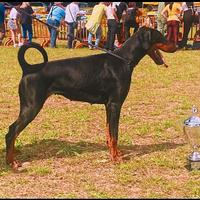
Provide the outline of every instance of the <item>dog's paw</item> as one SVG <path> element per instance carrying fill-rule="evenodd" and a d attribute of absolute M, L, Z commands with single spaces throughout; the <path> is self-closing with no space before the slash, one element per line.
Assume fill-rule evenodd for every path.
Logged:
<path fill-rule="evenodd" d="M 19 169 L 22 167 L 22 163 L 16 160 L 11 163 L 10 164 L 11 167 L 14 172 L 18 172 L 22 170 Z"/>
<path fill-rule="evenodd" d="M 117 164 L 118 163 L 119 163 L 123 161 L 122 156 L 122 155 L 121 151 L 118 150 L 117 149 L 116 154 L 112 155 L 111 153 L 111 160 L 112 162 Z"/>

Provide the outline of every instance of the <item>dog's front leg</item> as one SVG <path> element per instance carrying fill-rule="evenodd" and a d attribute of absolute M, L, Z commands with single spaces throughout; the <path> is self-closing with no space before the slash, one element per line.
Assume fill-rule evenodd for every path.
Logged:
<path fill-rule="evenodd" d="M 115 162 L 116 161 L 121 161 L 121 152 L 117 149 L 118 135 L 119 117 L 120 119 L 121 104 L 115 103 L 110 103 L 106 105 L 107 124 L 107 143 L 110 150 L 111 158 L 111 160 Z"/>

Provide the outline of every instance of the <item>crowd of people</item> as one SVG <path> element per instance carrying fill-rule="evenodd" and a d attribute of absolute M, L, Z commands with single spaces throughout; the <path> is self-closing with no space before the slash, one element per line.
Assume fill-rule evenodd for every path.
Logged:
<path fill-rule="evenodd" d="M 194 21 L 195 17 L 196 14 L 194 8 L 194 3 L 192 2 L 170 2 L 168 3 L 162 2 L 159 3 L 158 12 L 158 29 L 161 33 L 165 34 L 165 26 L 166 28 L 166 36 L 168 41 L 174 42 L 177 46 L 178 48 L 182 48 L 187 46 L 188 35 Z M 179 34 L 179 29 L 180 23 L 183 23 L 184 28 L 183 31 L 182 40 L 180 41 L 178 40 Z"/>
<path fill-rule="evenodd" d="M 85 26 L 88 31 L 88 41 L 90 49 L 94 49 L 99 46 L 100 41 L 102 36 L 102 31 L 101 22 L 104 16 L 106 16 L 108 29 L 107 32 L 107 41 L 105 47 L 108 51 L 113 51 L 115 47 L 115 41 L 118 40 L 118 47 L 122 42 L 122 20 L 125 20 L 125 30 L 126 40 L 130 35 L 130 29 L 131 27 L 135 28 L 135 32 L 139 26 L 139 22 L 136 22 L 136 15 L 138 15 L 137 10 L 139 13 L 139 9 L 136 6 L 136 2 L 131 2 L 127 4 L 126 2 L 100 2 L 94 6 L 92 13 L 87 22 Z M 68 42 L 67 47 L 72 50 L 73 47 L 73 43 L 75 36 L 75 30 L 77 27 L 77 18 L 83 14 L 80 10 L 77 2 L 73 2 L 64 7 L 61 2 L 55 2 L 50 11 L 47 17 L 47 23 L 54 26 L 59 27 L 63 19 L 67 26 L 68 33 L 67 34 Z M 56 38 L 55 29 L 52 27 L 50 27 L 50 36 L 51 40 L 50 45 L 52 48 L 56 47 L 56 42 L 55 44 Z M 92 45 L 92 40 L 95 35 L 95 46 Z"/>
<path fill-rule="evenodd" d="M 4 2 L 0 2 L 0 45 L 1 45 L 6 33 L 5 26 L 5 12 L 6 8 L 11 8 L 9 15 L 8 26 L 9 29 L 11 33 L 11 37 L 13 42 L 14 47 L 20 46 L 26 43 L 27 42 L 32 42 L 33 35 L 32 20 L 32 14 L 34 14 L 34 12 L 29 2 L 23 2 L 19 5 L 11 7 L 10 5 L 6 6 L 2 3 Z M 18 39 L 18 41 L 17 42 L 16 40 L 16 35 Z"/>
<path fill-rule="evenodd" d="M 116 48 L 120 47 L 124 41 L 123 39 L 127 40 L 130 36 L 130 29 L 133 28 L 135 33 L 137 31 L 140 25 L 139 18 L 142 14 L 140 10 L 136 7 L 136 2 L 99 2 L 93 9 L 91 14 L 84 27 L 88 30 L 88 43 L 91 50 L 98 47 L 102 36 L 102 30 L 101 23 L 104 16 L 106 17 L 107 23 L 107 39 L 105 47 L 108 51 L 112 51 Z M 157 19 L 157 29 L 166 37 L 168 41 L 174 42 L 180 49 L 187 45 L 188 35 L 194 21 L 196 11 L 195 13 L 193 2 L 159 2 L 158 4 Z M 74 47 L 73 43 L 75 38 L 75 31 L 77 28 L 77 19 L 84 14 L 79 8 L 78 2 L 72 2 L 65 6 L 64 7 L 63 2 L 54 2 L 54 3 L 49 10 L 46 21 L 47 22 L 50 35 L 50 47 L 55 49 L 58 33 L 58 29 L 63 20 L 67 27 L 67 42 L 66 47 L 70 49 Z M 32 18 L 35 14 L 29 2 L 22 2 L 21 4 L 17 5 L 10 10 L 8 24 L 13 42 L 14 47 L 21 46 L 27 42 L 31 42 L 33 37 L 32 22 Z M 3 2 L 0 2 L 0 45 L 1 45 L 6 32 L 4 23 L 5 17 L 5 6 Z M 179 25 L 183 22 L 184 26 L 182 40 L 178 41 L 179 33 Z M 143 25 L 152 27 L 151 18 L 147 15 L 146 19 Z M 95 38 L 95 45 L 92 44 L 93 38 Z"/>

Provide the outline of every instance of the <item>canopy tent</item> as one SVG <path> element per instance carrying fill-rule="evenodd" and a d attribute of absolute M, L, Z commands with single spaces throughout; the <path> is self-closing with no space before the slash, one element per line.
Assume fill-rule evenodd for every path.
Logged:
<path fill-rule="evenodd" d="M 143 2 L 142 1 L 143 5 L 147 5 L 158 6 L 158 3 L 160 2 Z M 199 7 L 200 6 L 200 2 L 194 2 L 194 6 L 198 6 Z M 180 3 L 181 3 L 181 2 L 180 1 Z"/>
<path fill-rule="evenodd" d="M 159 2 L 143 2 L 143 5 L 148 5 L 157 6 Z"/>

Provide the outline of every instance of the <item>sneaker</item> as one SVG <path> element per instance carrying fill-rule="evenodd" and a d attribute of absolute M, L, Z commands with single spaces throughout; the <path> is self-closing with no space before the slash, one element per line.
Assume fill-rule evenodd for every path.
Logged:
<path fill-rule="evenodd" d="M 92 50 L 93 50 L 93 47 L 89 46 L 89 49 Z"/>
<path fill-rule="evenodd" d="M 191 50 L 192 49 L 192 45 L 190 44 L 186 44 L 185 46 L 185 50 Z"/>
<path fill-rule="evenodd" d="M 114 46 L 118 47 L 119 42 L 116 40 L 115 39 Z"/>
<path fill-rule="evenodd" d="M 17 46 L 17 44 L 12 45 L 16 48 Z"/>

